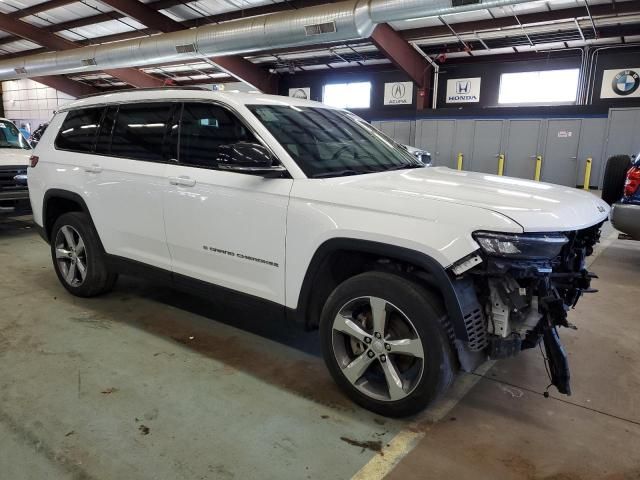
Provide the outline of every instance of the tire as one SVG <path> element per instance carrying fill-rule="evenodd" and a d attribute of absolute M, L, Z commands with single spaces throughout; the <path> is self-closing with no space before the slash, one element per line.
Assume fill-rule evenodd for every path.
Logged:
<path fill-rule="evenodd" d="M 624 185 L 627 172 L 631 165 L 631 158 L 627 155 L 619 155 L 608 158 L 604 174 L 603 182 L 602 199 L 610 205 L 616 202 L 622 198 L 624 190 Z"/>
<path fill-rule="evenodd" d="M 51 235 L 51 253 L 55 271 L 60 282 L 71 294 L 81 297 L 92 297 L 111 291 L 117 279 L 117 274 L 110 271 L 107 264 L 106 257 L 97 233 L 88 215 L 81 212 L 70 212 L 60 216 L 54 224 Z"/>
<path fill-rule="evenodd" d="M 367 272 L 348 279 L 337 287 L 328 298 L 321 314 L 320 335 L 324 359 L 329 371 L 340 388 L 357 404 L 380 415 L 391 417 L 401 417 L 414 414 L 424 409 L 448 388 L 454 378 L 455 358 L 444 327 L 447 317 L 437 296 L 413 281 L 397 275 L 383 272 Z M 375 327 L 376 318 L 385 318 L 381 338 L 376 337 Z M 390 382 L 394 370 L 401 379 L 401 387 Z M 376 316 L 374 311 L 385 312 Z"/>

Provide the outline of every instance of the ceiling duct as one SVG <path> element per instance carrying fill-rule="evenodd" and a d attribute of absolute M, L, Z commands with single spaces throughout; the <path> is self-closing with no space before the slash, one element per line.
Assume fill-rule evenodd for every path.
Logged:
<path fill-rule="evenodd" d="M 473 3 L 456 0 L 348 0 L 342 2 L 247 18 L 185 30 L 118 42 L 26 56 L 15 59 L 0 61 L 0 80 L 6 80 L 20 77 L 79 73 L 135 66 L 139 67 L 215 56 L 248 54 L 256 51 L 352 40 L 370 37 L 377 23 L 443 15 L 530 2 L 532 0 L 489 0 Z"/>

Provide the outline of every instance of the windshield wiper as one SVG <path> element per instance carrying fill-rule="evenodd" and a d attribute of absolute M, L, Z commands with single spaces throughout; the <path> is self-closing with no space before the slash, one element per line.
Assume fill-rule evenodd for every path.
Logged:
<path fill-rule="evenodd" d="M 392 166 L 388 168 L 387 168 L 383 171 L 388 171 L 405 169 L 422 168 L 424 167 L 424 164 L 419 164 L 415 163 L 417 164 L 408 164 Z"/>
<path fill-rule="evenodd" d="M 334 171 L 324 172 L 312 175 L 311 178 L 318 178 L 335 177 L 356 175 L 368 173 L 373 173 L 378 170 L 359 170 L 359 171 L 351 169 L 340 170 Z"/>

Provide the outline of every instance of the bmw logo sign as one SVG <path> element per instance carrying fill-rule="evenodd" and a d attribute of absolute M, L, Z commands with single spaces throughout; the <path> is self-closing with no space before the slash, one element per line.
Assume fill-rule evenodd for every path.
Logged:
<path fill-rule="evenodd" d="M 612 84 L 612 88 L 616 94 L 623 96 L 629 95 L 633 93 L 637 90 L 640 85 L 640 75 L 634 71 L 630 70 L 625 70 L 618 73 L 614 78 Z"/>

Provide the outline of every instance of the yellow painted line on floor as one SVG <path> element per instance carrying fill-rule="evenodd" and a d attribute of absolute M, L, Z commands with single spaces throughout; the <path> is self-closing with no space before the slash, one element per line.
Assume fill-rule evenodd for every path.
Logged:
<path fill-rule="evenodd" d="M 432 407 L 421 414 L 403 429 L 377 454 L 353 476 L 351 480 L 365 480 L 382 479 L 407 455 L 408 455 L 425 435 L 424 424 L 429 423 L 434 423 L 444 418 L 473 387 L 481 378 L 494 365 L 495 361 L 488 361 L 475 371 L 479 375 L 463 374 L 456 380 L 447 394 Z"/>

